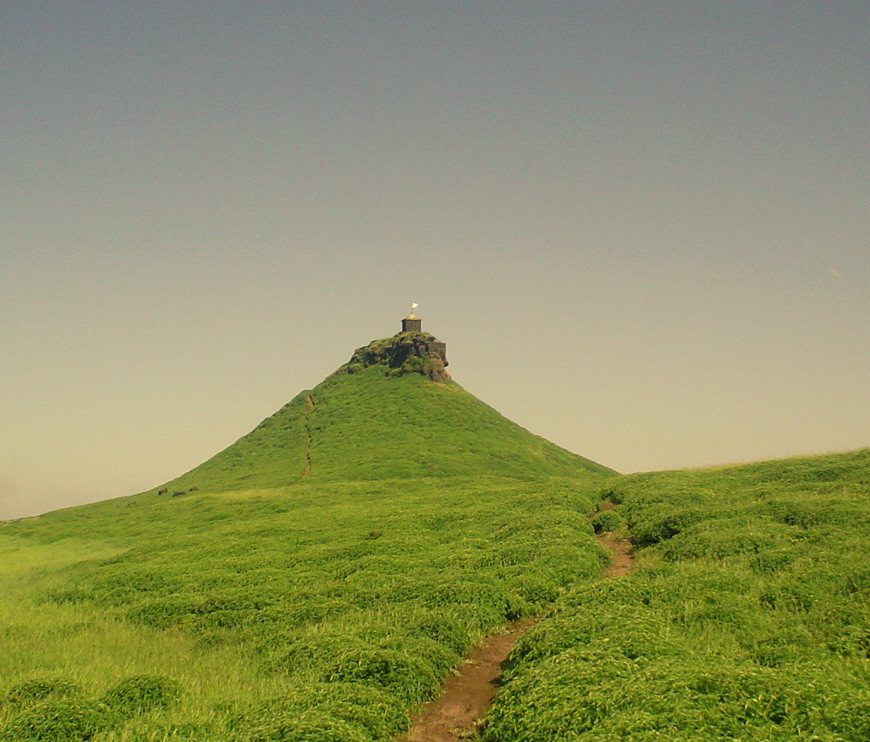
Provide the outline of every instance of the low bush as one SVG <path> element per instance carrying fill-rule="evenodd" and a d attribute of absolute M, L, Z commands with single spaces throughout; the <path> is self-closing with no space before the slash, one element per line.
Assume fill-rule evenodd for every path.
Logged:
<path fill-rule="evenodd" d="M 348 734 L 353 738 L 361 733 L 367 735 L 366 739 L 385 740 L 394 737 L 408 726 L 408 714 L 394 697 L 379 688 L 357 683 L 311 683 L 289 689 L 285 695 L 266 700 L 247 712 L 236 717 L 230 725 L 237 739 L 246 740 L 260 738 L 264 735 L 287 734 L 296 720 L 309 717 L 313 711 L 323 719 L 331 719 L 336 732 Z M 296 728 L 293 733 L 305 733 Z"/>
<path fill-rule="evenodd" d="M 602 511 L 595 515 L 591 521 L 594 532 L 597 534 L 614 531 L 625 525 L 625 521 L 619 512 L 614 509 Z"/>
<path fill-rule="evenodd" d="M 127 678 L 116 685 L 104 694 L 102 700 L 105 705 L 125 716 L 129 716 L 157 709 L 163 709 L 168 708 L 178 701 L 182 692 L 181 684 L 174 679 L 155 675 L 144 675 Z"/>
<path fill-rule="evenodd" d="M 115 720 L 111 710 L 103 703 L 76 697 L 39 703 L 14 716 L 8 721 L 0 734 L 0 739 L 4 742 L 79 742 L 89 740 L 102 730 L 112 725 Z"/>
<path fill-rule="evenodd" d="M 45 701 L 62 699 L 81 696 L 82 692 L 81 686 L 74 681 L 63 678 L 35 678 L 12 686 L 6 694 L 5 702 L 10 706 L 21 708 Z"/>
<path fill-rule="evenodd" d="M 359 725 L 336 718 L 315 710 L 309 710 L 302 714 L 297 710 L 275 710 L 271 715 L 256 720 L 250 727 L 239 734 L 236 739 L 240 742 L 372 742 L 372 737 Z"/>
<path fill-rule="evenodd" d="M 417 703 L 433 695 L 439 687 L 440 675 L 432 664 L 423 659 L 397 650 L 374 648 L 348 651 L 331 667 L 326 670 L 323 680 L 329 682 L 359 683 L 376 687 L 387 691 L 409 704 Z"/>

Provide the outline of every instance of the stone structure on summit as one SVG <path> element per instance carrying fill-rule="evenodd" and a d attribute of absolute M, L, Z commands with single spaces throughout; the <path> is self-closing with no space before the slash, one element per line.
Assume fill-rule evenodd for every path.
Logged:
<path fill-rule="evenodd" d="M 388 376 L 399 376 L 411 373 L 418 373 L 433 381 L 446 382 L 451 378 L 447 371 L 446 344 L 423 330 L 421 317 L 415 316 L 413 312 L 402 320 L 402 331 L 391 337 L 374 341 L 368 345 L 355 351 L 350 361 L 339 369 L 338 373 L 355 373 L 374 365 L 384 365 Z"/>
<path fill-rule="evenodd" d="M 414 315 L 412 310 L 402 321 L 402 332 L 422 332 L 421 322 L 422 324 L 422 319 Z"/>

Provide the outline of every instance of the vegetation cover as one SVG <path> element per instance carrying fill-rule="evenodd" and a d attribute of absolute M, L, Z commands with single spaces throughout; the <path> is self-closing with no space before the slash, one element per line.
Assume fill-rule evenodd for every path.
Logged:
<path fill-rule="evenodd" d="M 870 451 L 714 469 L 618 476 L 611 470 L 558 448 L 503 418 L 446 377 L 434 382 L 421 355 L 394 352 L 389 339 L 357 352 L 351 362 L 204 464 L 164 486 L 141 494 L 0 525 L 0 742 L 266 742 L 371 742 L 397 739 L 417 706 L 434 695 L 468 650 L 513 619 L 545 616 L 517 645 L 506 666 L 503 687 L 481 733 L 485 742 L 744 740 L 844 742 L 870 739 L 870 531 Z M 593 535 L 630 535 L 636 546 L 634 571 L 624 578 L 602 579 L 607 556 Z"/>
<path fill-rule="evenodd" d="M 351 372 L 341 371 L 330 376 L 312 390 L 302 392 L 256 429 L 198 467 L 164 486 L 169 492 L 187 493 L 194 486 L 200 492 L 220 492 L 289 486 L 304 480 L 322 482 L 399 479 L 472 477 L 490 475 L 526 479 L 543 476 L 567 477 L 614 474 L 613 470 L 560 448 L 510 421 L 451 381 L 433 382 L 418 373 L 392 375 L 388 366 L 377 364 Z"/>
<path fill-rule="evenodd" d="M 769 462 L 726 468 L 631 475 L 607 483 L 601 495 L 619 505 L 612 511 L 624 518 L 638 546 L 637 568 L 630 577 L 581 585 L 561 597 L 556 612 L 522 639 L 510 657 L 505 686 L 490 715 L 485 735 L 487 742 L 515 742 L 535 740 L 802 740 L 857 741 L 870 739 L 870 602 L 870 450 L 847 454 Z"/>
<path fill-rule="evenodd" d="M 450 381 L 436 383 L 419 374 L 392 375 L 377 364 L 327 378 L 221 454 L 166 486 L 137 495 L 0 525 L 0 627 L 6 639 L 0 658 L 0 739 L 127 741 L 388 740 L 407 727 L 409 712 L 437 692 L 443 679 L 477 641 L 514 619 L 541 613 L 566 589 L 599 573 L 605 556 L 592 540 L 587 516 L 594 510 L 597 488 L 613 472 L 552 445 L 507 420 Z"/>

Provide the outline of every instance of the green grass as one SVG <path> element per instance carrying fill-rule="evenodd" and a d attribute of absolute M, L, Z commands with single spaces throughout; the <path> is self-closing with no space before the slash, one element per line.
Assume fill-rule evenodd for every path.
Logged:
<path fill-rule="evenodd" d="M 386 375 L 384 366 L 371 366 L 353 374 L 333 374 L 313 390 L 303 392 L 247 435 L 200 466 L 168 484 L 169 494 L 196 486 L 202 493 L 286 486 L 301 482 L 309 459 L 310 471 L 305 481 L 347 481 L 492 475 L 514 477 L 613 475 L 612 470 L 571 453 L 518 426 L 452 382 L 434 383 L 415 373 L 399 377 Z"/>
<path fill-rule="evenodd" d="M 415 372 L 399 375 L 379 364 L 331 376 L 313 390 L 303 393 L 232 446 L 168 485 L 169 493 L 150 492 L 0 525 L 0 631 L 6 640 L 0 659 L 0 740 L 127 740 L 388 740 L 406 725 L 409 712 L 432 694 L 470 646 L 512 619 L 539 613 L 565 589 L 600 570 L 601 554 L 590 541 L 586 514 L 593 509 L 596 487 L 611 471 L 557 447 L 510 422 L 451 382 L 436 383 Z"/>
<path fill-rule="evenodd" d="M 159 490 L 0 525 L 0 742 L 91 740 L 95 742 L 369 742 L 393 740 L 472 646 L 513 619 L 548 615 L 519 642 L 508 663 L 505 685 L 482 733 L 486 742 L 649 740 L 867 740 L 870 732 L 870 451 L 703 470 L 621 476 L 545 441 L 508 421 L 455 384 L 360 363 L 299 396 L 226 450 Z M 627 529 L 638 546 L 636 572 L 611 581 L 600 577 L 605 556 L 592 533 Z M 616 509 L 595 513 L 601 499 L 616 503 Z"/>
<path fill-rule="evenodd" d="M 0 602 L 0 628 L 8 638 L 0 663 L 8 700 L 17 686 L 37 679 L 76 685 L 78 718 L 95 740 L 213 740 L 306 739 L 389 739 L 406 724 L 409 711 L 436 692 L 441 681 L 475 643 L 510 620 L 539 613 L 569 587 L 598 573 L 602 555 L 592 542 L 586 514 L 594 510 L 596 478 L 516 478 L 483 476 L 324 483 L 306 481 L 289 488 L 165 498 L 148 493 L 5 524 L 0 529 L 3 598 Z M 112 690 L 155 676 L 179 688 L 172 704 L 119 715 Z M 53 706 L 23 708 L 9 700 L 0 707 L 0 726 L 13 735 L 34 726 L 32 715 L 62 713 Z"/>
<path fill-rule="evenodd" d="M 232 446 L 168 485 L 169 493 L 148 492 L 0 525 L 0 631 L 6 639 L 0 658 L 0 740 L 92 740 L 99 742 L 306 740 L 386 740 L 405 727 L 411 710 L 436 693 L 442 680 L 474 644 L 512 619 L 541 613 L 566 589 L 600 571 L 602 554 L 591 541 L 587 515 L 594 509 L 598 484 L 613 472 L 553 445 L 513 424 L 451 382 L 435 383 L 416 373 L 401 375 L 377 365 L 331 376 L 313 390 L 303 393 Z"/>
<path fill-rule="evenodd" d="M 870 738 L 870 556 L 870 449 L 849 454 L 787 460 L 716 469 L 643 474 L 618 478 L 605 486 L 601 495 L 621 504 L 613 511 L 625 518 L 638 544 L 638 569 L 628 577 L 581 586 L 562 597 L 558 611 L 520 641 L 511 658 L 507 684 L 491 714 L 485 736 L 488 742 L 551 740 L 865 740 Z"/>

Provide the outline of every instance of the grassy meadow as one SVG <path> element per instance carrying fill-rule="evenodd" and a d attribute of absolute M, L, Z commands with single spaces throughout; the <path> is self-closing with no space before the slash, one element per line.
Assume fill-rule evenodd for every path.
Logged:
<path fill-rule="evenodd" d="M 735 740 L 866 742 L 870 729 L 870 451 L 720 468 L 623 476 L 551 444 L 503 418 L 453 382 L 436 383 L 406 369 L 356 365 L 297 397 L 234 444 L 186 474 L 153 491 L 0 524 L 0 742 L 387 742 L 406 730 L 411 712 L 438 693 L 440 685 L 475 645 L 516 618 L 542 619 L 515 647 L 507 662 L 503 687 L 480 733 L 482 742 L 561 742 Z M 624 578 L 601 577 L 609 556 L 593 539 L 603 530 L 629 534 L 635 545 L 635 570 Z"/>
<path fill-rule="evenodd" d="M 333 376 L 301 395 L 232 446 L 162 489 L 0 525 L 0 630 L 5 638 L 0 660 L 0 740 L 92 740 L 99 742 L 330 740 L 349 742 L 391 739 L 407 727 L 410 711 L 437 693 L 441 682 L 473 645 L 511 620 L 541 614 L 567 589 L 598 574 L 607 556 L 593 543 L 588 519 L 610 470 L 564 451 L 515 425 L 452 383 L 433 383 L 416 374 L 395 376 L 375 367 Z"/>
<path fill-rule="evenodd" d="M 511 655 L 504 688 L 490 715 L 484 738 L 488 742 L 660 740 L 800 740 L 823 742 L 862 742 L 870 735 L 870 449 L 851 453 L 702 470 L 651 473 L 621 477 L 605 485 L 601 495 L 617 506 L 592 522 L 602 529 L 627 528 L 637 546 L 637 567 L 631 575 L 614 580 L 592 580 L 561 595 L 554 613 L 522 639 Z"/>
<path fill-rule="evenodd" d="M 478 478 L 461 481 L 386 481 L 376 484 L 302 484 L 293 489 L 193 495 L 169 500 L 152 495 L 106 502 L 3 525 L 0 529 L 0 625 L 6 638 L 0 659 L 6 702 L 2 708 L 8 739 L 67 739 L 62 736 L 13 736 L 27 713 L 53 714 L 78 703 L 98 718 L 98 740 L 145 740 L 388 739 L 405 727 L 409 710 L 436 692 L 441 681 L 475 642 L 513 619 L 539 613 L 568 587 L 599 572 L 603 557 L 590 538 L 586 514 L 593 508 L 594 487 L 559 480 L 519 483 L 508 479 Z M 104 707 L 107 692 L 135 678 L 178 685 L 177 698 L 124 716 Z M 45 687 L 24 701 L 20 689 L 37 681 Z"/>

